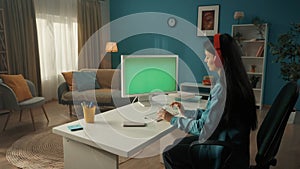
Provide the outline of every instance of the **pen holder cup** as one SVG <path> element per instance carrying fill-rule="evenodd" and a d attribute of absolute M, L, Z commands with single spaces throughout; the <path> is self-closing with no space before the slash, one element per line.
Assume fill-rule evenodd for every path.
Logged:
<path fill-rule="evenodd" d="M 94 123 L 94 119 L 95 115 L 96 106 L 90 107 L 83 106 L 82 109 L 83 107 L 84 118 L 86 123 Z"/>

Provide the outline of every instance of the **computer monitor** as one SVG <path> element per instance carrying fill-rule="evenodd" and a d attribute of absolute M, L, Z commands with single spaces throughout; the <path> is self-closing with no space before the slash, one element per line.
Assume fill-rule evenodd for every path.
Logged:
<path fill-rule="evenodd" d="M 138 97 L 138 101 L 144 106 L 151 106 L 150 102 L 152 95 L 159 94 L 165 94 L 170 93 L 177 92 L 178 68 L 178 55 L 121 55 L 121 97 Z"/>

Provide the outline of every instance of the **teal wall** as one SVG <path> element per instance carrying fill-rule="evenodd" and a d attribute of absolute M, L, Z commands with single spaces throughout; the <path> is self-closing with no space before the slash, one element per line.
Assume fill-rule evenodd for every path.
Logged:
<path fill-rule="evenodd" d="M 220 4 L 219 31 L 221 33 L 227 33 L 231 34 L 231 25 L 237 23 L 233 18 L 234 11 L 241 10 L 245 12 L 245 17 L 240 23 L 250 23 L 253 17 L 257 16 L 264 20 L 270 24 L 269 35 L 269 42 L 275 42 L 276 38 L 282 33 L 286 32 L 289 28 L 289 23 L 300 23 L 300 18 L 299 11 L 300 1 L 296 0 L 267 0 L 263 1 L 259 0 L 245 1 L 228 0 L 224 1 L 220 0 L 157 0 L 110 0 L 110 16 L 112 21 L 127 15 L 143 12 L 161 12 L 171 14 L 182 18 L 190 22 L 195 25 L 197 25 L 197 14 L 198 6 L 207 5 L 213 5 Z M 122 40 L 119 46 L 119 52 L 114 54 L 112 62 L 114 67 L 117 67 L 120 62 L 119 58 L 120 54 L 128 54 L 145 47 L 148 48 L 159 48 L 167 50 L 177 54 L 182 58 L 190 57 L 188 58 L 193 58 L 198 57 L 196 53 L 189 50 L 184 45 L 180 46 L 176 40 L 168 37 L 154 34 L 146 34 L 142 35 L 138 35 Z M 273 102 L 274 97 L 278 94 L 278 90 L 282 87 L 285 82 L 281 80 L 279 64 L 273 63 L 274 58 L 268 50 L 267 60 L 264 99 L 264 104 L 269 105 Z M 185 61 L 196 75 L 197 81 L 201 81 L 202 76 L 206 74 L 203 64 L 195 64 L 195 59 L 185 59 Z M 298 99 L 296 108 L 300 111 L 300 99 Z M 115 31 L 113 29 L 111 35 L 113 41 Z M 143 44 L 140 43 L 143 38 Z M 157 41 L 161 42 L 158 45 Z"/>

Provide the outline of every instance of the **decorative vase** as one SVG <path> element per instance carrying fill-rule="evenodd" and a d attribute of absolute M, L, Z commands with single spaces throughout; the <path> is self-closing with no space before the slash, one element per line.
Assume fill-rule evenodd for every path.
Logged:
<path fill-rule="evenodd" d="M 251 69 L 250 70 L 251 72 L 255 72 L 256 70 L 256 65 L 251 65 Z"/>

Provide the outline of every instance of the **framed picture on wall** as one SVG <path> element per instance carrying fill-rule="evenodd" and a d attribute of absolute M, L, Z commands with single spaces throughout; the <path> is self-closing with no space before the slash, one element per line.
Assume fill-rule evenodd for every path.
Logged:
<path fill-rule="evenodd" d="M 218 24 L 219 18 L 219 5 L 214 5 L 210 6 L 199 6 L 198 9 L 198 21 L 197 32 L 197 36 L 212 36 L 217 33 L 218 33 L 218 28 L 219 22 Z"/>

